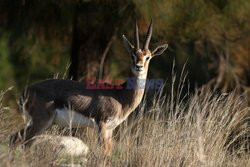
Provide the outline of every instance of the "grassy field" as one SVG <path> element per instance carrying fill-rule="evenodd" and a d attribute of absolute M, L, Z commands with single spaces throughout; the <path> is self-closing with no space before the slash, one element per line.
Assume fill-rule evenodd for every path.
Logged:
<path fill-rule="evenodd" d="M 151 107 L 147 106 L 145 100 L 139 108 L 137 114 L 134 114 L 116 130 L 114 138 L 114 147 L 112 156 L 109 160 L 102 158 L 96 139 L 96 135 L 94 131 L 90 129 L 79 130 L 77 136 L 87 143 L 90 148 L 90 152 L 87 157 L 57 157 L 56 150 L 51 147 L 42 147 L 37 150 L 24 150 L 20 147 L 14 151 L 10 151 L 8 144 L 9 135 L 23 126 L 21 115 L 17 114 L 15 110 L 1 105 L 6 92 L 1 92 L 0 101 L 0 166 L 59 166 L 64 164 L 66 166 L 78 166 L 82 165 L 91 166 L 103 166 L 107 165 L 114 166 L 226 166 L 245 167 L 250 165 L 249 141 L 249 123 L 250 109 L 245 103 L 244 96 L 239 96 L 234 93 L 226 94 L 215 94 L 208 90 L 198 90 L 191 95 L 185 95 L 185 101 L 180 98 L 172 98 L 173 96 L 165 98 L 164 94 L 157 94 Z M 48 134 L 62 135 L 66 132 L 55 126 L 45 132 Z"/>

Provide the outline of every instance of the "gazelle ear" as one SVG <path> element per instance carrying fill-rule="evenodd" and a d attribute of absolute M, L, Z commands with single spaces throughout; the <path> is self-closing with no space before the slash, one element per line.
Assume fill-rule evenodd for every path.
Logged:
<path fill-rule="evenodd" d="M 168 45 L 169 44 L 165 44 L 160 46 L 159 46 L 152 52 L 152 56 L 156 56 L 160 55 L 167 49 Z"/>
<path fill-rule="evenodd" d="M 125 36 L 126 35 L 121 36 L 123 37 L 123 41 L 125 46 L 129 53 L 131 53 L 133 51 L 134 47 Z"/>

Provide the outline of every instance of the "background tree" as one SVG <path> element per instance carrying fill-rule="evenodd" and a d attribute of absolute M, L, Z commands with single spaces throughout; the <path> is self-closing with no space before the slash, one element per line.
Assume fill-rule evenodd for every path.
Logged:
<path fill-rule="evenodd" d="M 122 2 L 114 0 L 108 1 L 91 1 L 84 5 L 75 4 L 74 7 L 73 23 L 72 42 L 71 64 L 69 74 L 70 78 L 72 76 L 74 80 L 78 80 L 84 77 L 91 76 L 97 76 L 100 70 L 100 64 L 102 56 L 105 56 L 104 53 L 108 54 L 111 45 L 109 44 L 113 43 L 114 38 L 117 34 L 117 30 L 122 28 L 126 23 L 125 18 L 127 10 L 131 10 L 132 7 L 133 9 L 133 5 L 130 1 L 126 2 Z M 105 68 L 104 75 L 108 75 L 107 74 L 108 63 L 105 63 Z"/>
<path fill-rule="evenodd" d="M 170 1 L 163 0 L 155 1 L 141 1 L 131 0 L 124 2 L 112 0 L 106 0 L 54 1 L 47 0 L 41 1 L 32 0 L 28 1 L 16 1 L 0 0 L 0 61 L 0 90 L 14 85 L 18 93 L 26 84 L 43 79 L 50 78 L 58 73 L 62 76 L 70 64 L 69 70 L 64 76 L 72 77 L 76 80 L 80 80 L 88 76 L 98 76 L 101 60 L 106 49 L 108 50 L 104 64 L 104 78 L 111 77 L 125 77 L 129 64 L 129 57 L 124 48 L 121 37 L 124 33 L 132 39 L 134 21 L 137 17 L 141 35 L 145 33 L 150 19 L 154 20 L 154 30 L 151 45 L 152 49 L 157 43 L 169 42 L 169 48 L 166 54 L 160 57 L 160 63 L 152 60 L 148 78 L 157 77 L 165 78 L 169 84 L 172 77 L 172 62 L 175 58 L 177 75 L 179 76 L 182 68 L 185 63 L 191 90 L 204 84 L 216 87 L 218 91 L 227 92 L 239 87 L 242 91 L 250 86 L 250 50 L 249 46 L 250 36 L 250 1 L 241 0 L 237 1 L 231 0 L 214 0 L 210 1 L 202 0 L 193 1 L 189 0 L 184 1 L 180 0 Z"/>

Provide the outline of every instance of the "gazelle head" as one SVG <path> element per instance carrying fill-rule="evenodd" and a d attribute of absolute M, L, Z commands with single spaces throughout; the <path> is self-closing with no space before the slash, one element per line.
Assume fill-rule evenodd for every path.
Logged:
<path fill-rule="evenodd" d="M 166 44 L 159 46 L 152 52 L 149 50 L 149 44 L 151 39 L 152 33 L 152 19 L 148 29 L 145 41 L 142 48 L 140 48 L 139 35 L 137 22 L 135 22 L 134 39 L 135 46 L 131 44 L 127 38 L 123 34 L 123 39 L 125 46 L 129 53 L 130 54 L 132 63 L 131 64 L 131 69 L 132 73 L 136 76 L 138 76 L 146 74 L 148 69 L 149 63 L 152 57 L 154 57 L 160 55 L 165 51 L 168 46 L 167 44 Z"/>

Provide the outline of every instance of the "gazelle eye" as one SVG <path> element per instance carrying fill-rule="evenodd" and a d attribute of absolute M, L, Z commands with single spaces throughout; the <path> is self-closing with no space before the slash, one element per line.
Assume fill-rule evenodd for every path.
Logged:
<path fill-rule="evenodd" d="M 150 57 L 148 57 L 147 56 L 146 61 L 148 61 Z"/>

